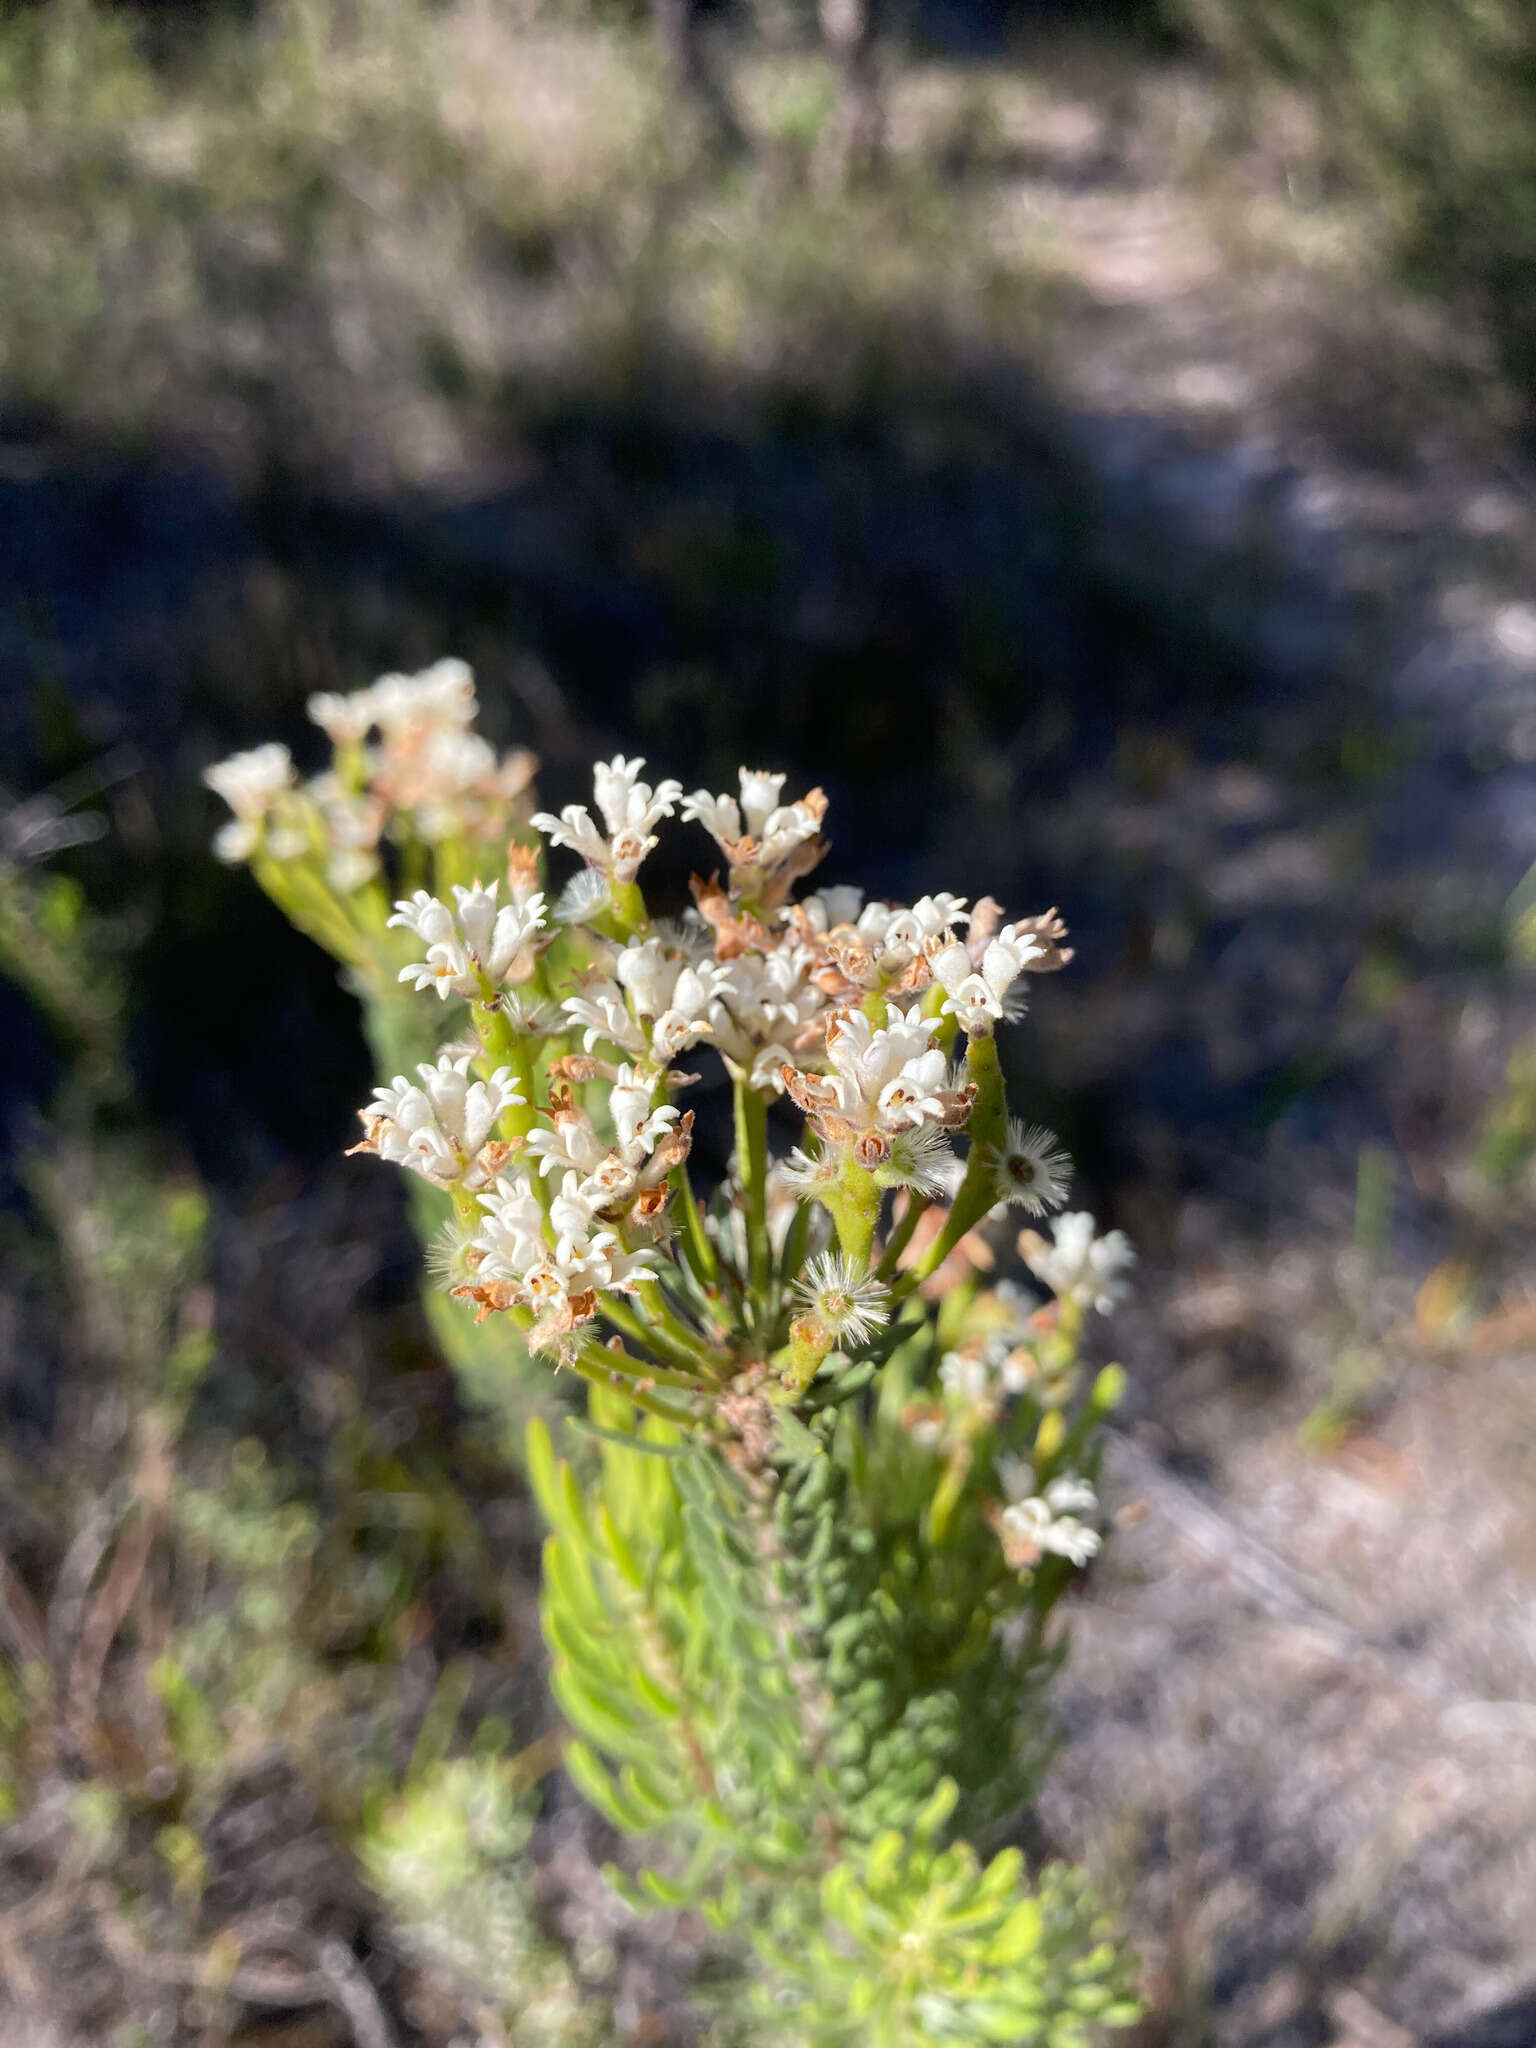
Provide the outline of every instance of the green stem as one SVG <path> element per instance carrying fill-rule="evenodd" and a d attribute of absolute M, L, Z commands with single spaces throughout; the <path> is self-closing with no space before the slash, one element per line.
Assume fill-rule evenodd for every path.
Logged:
<path fill-rule="evenodd" d="M 649 922 L 649 916 L 641 889 L 636 881 L 624 882 L 610 881 L 609 892 L 613 918 L 625 936 L 634 936 L 643 931 Z"/>
<path fill-rule="evenodd" d="M 366 942 L 349 915 L 320 876 L 302 862 L 279 862 L 259 852 L 250 862 L 254 878 L 294 925 L 342 962 L 366 973 L 370 965 Z"/>
<path fill-rule="evenodd" d="M 972 1443 L 967 1439 L 956 1446 L 946 1463 L 925 1515 L 925 1534 L 930 1544 L 937 1545 L 941 1543 L 958 1504 L 973 1462 L 974 1453 Z"/>
<path fill-rule="evenodd" d="M 667 1383 L 697 1388 L 705 1375 L 704 1363 L 664 1330 L 641 1318 L 634 1310 L 611 1295 L 603 1295 L 600 1300 L 600 1314 L 630 1340 L 648 1349 L 659 1359 L 665 1359 L 673 1371 L 658 1371 L 657 1376 Z"/>
<path fill-rule="evenodd" d="M 767 1150 L 767 1099 L 753 1091 L 744 1078 L 737 1078 L 734 1083 L 736 1171 L 743 1190 L 750 1287 L 749 1320 L 756 1321 L 765 1308 L 772 1263 L 766 1208 Z"/>
<path fill-rule="evenodd" d="M 484 1078 L 503 1066 L 511 1069 L 522 1103 L 505 1109 L 497 1126 L 508 1142 L 526 1137 L 536 1123 L 536 1085 L 533 1050 L 528 1039 L 514 1031 L 501 1005 L 499 993 L 483 976 L 481 997 L 470 1008 L 481 1053 L 476 1065 Z"/>
<path fill-rule="evenodd" d="M 774 1362 L 780 1366 L 781 1391 L 772 1397 L 781 1401 L 793 1401 L 806 1391 L 832 1347 L 831 1340 L 812 1317 L 804 1317 L 793 1324 L 787 1354 L 780 1353 Z"/>
<path fill-rule="evenodd" d="M 881 1191 L 870 1172 L 845 1157 L 837 1181 L 824 1198 L 833 1218 L 842 1252 L 859 1271 L 868 1269 L 882 1199 Z"/>
<path fill-rule="evenodd" d="M 681 1164 L 674 1169 L 670 1178 L 677 1199 L 682 1225 L 682 1245 L 690 1266 L 701 1286 L 708 1288 L 715 1280 L 718 1269 L 714 1246 L 705 1227 L 703 1217 L 693 1192 L 686 1164 Z"/>
<path fill-rule="evenodd" d="M 909 1191 L 906 1205 L 900 1221 L 893 1230 L 887 1242 L 878 1268 L 877 1277 L 888 1280 L 897 1270 L 902 1253 L 910 1242 L 922 1216 L 932 1205 L 931 1197 L 918 1195 Z"/>
<path fill-rule="evenodd" d="M 690 1408 L 681 1408 L 649 1392 L 611 1362 L 615 1355 L 598 1346 L 582 1348 L 563 1361 L 583 1380 L 619 1394 L 643 1411 L 686 1430 L 696 1419 L 696 1412 Z M 654 1379 L 663 1384 L 671 1384 L 664 1374 L 630 1358 L 629 1363 L 639 1368 L 640 1380 Z"/>
<path fill-rule="evenodd" d="M 966 1173 L 942 1230 L 918 1264 L 897 1282 L 893 1291 L 899 1296 L 907 1293 L 931 1276 L 943 1263 L 960 1239 L 980 1222 L 998 1198 L 994 1178 L 996 1159 L 1005 1147 L 1007 1132 L 1006 1100 L 994 1036 L 972 1036 L 967 1051 L 967 1073 L 978 1089 L 968 1126 L 971 1143 Z"/>

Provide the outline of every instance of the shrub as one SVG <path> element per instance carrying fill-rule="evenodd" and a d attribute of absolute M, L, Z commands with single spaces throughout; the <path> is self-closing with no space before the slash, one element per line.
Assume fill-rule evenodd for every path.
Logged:
<path fill-rule="evenodd" d="M 1081 1878 L 973 1847 L 1026 1810 L 1048 1743 L 1043 1692 L 1064 1651 L 1051 1616 L 1098 1545 L 1095 1428 L 1120 1391 L 1117 1367 L 1079 1388 L 1082 1327 L 1119 1296 L 1130 1247 L 1077 1213 L 1019 1241 L 1050 1302 L 981 1281 L 984 1231 L 1014 1207 L 1035 1218 L 1061 1205 L 1070 1168 L 1049 1133 L 1009 1118 L 994 1032 L 1021 1009 L 1025 977 L 1067 964 L 1055 913 L 1004 923 L 999 905 L 936 894 L 899 907 L 836 888 L 793 894 L 823 854 L 821 792 L 784 803 L 781 776 L 745 770 L 733 796 L 644 782 L 638 760 L 598 764 L 592 805 L 536 812 L 529 756 L 500 757 L 474 732 L 474 683 L 460 662 L 311 704 L 334 749 L 326 771 L 306 782 L 277 745 L 232 758 L 207 777 L 234 811 L 219 846 L 343 964 L 364 1002 L 382 1070 L 357 1149 L 406 1168 L 441 1293 L 438 1323 L 474 1397 L 526 1415 L 526 1470 L 548 1522 L 541 1609 L 571 1779 L 614 1826 L 645 1843 L 638 1875 L 611 1874 L 636 1909 L 693 1907 L 757 1957 L 756 2012 L 769 2038 L 814 2042 L 1083 2041 L 1094 2023 L 1133 2019 L 1124 1960 Z M 724 877 L 697 878 L 681 919 L 654 917 L 638 879 L 662 821 L 680 812 L 712 838 Z M 735 1144 L 712 1190 L 683 1095 L 708 1059 L 729 1075 Z M 545 845 L 580 863 L 557 896 L 545 878 Z M 778 1155 L 769 1132 L 790 1112 L 802 1142 Z"/>

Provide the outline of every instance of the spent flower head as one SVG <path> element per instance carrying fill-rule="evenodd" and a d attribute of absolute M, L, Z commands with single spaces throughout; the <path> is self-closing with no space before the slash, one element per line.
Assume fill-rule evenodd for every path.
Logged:
<path fill-rule="evenodd" d="M 794 1288 L 795 1298 L 815 1319 L 824 1335 L 835 1344 L 857 1347 L 870 1341 L 888 1321 L 890 1288 L 840 1252 L 827 1250 L 809 1260 Z"/>
<path fill-rule="evenodd" d="M 1065 1197 L 1071 1182 L 1071 1161 L 1052 1133 L 1038 1125 L 1027 1125 L 1019 1119 L 1009 1118 L 1005 1143 L 996 1149 L 993 1156 L 994 1186 L 998 1203 L 1004 1207 L 1017 1206 L 1037 1217 L 1058 1206 Z"/>

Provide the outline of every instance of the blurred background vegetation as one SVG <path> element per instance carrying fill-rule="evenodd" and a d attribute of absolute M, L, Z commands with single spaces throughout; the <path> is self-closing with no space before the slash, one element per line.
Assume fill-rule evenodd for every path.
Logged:
<path fill-rule="evenodd" d="M 610 1847 L 556 1772 L 531 1605 L 537 1521 L 500 1477 L 495 1409 L 465 1412 L 421 1316 L 398 1192 L 339 1156 L 369 1075 L 353 1005 L 324 962 L 208 853 L 207 761 L 272 736 L 304 753 L 303 696 L 455 652 L 474 663 L 492 737 L 537 747 L 546 802 L 571 798 L 596 753 L 638 748 L 690 787 L 758 759 L 828 787 L 839 874 L 883 893 L 992 889 L 1016 910 L 1060 902 L 1080 951 L 1017 1051 L 1019 1092 L 1073 1147 L 1080 1196 L 1142 1243 L 1150 1306 L 1118 1339 L 1138 1385 L 1117 1468 L 1126 1528 L 1082 1609 L 1045 1840 L 1118 1884 L 1147 1959 L 1148 2043 L 1521 2048 L 1536 2036 L 1532 1925 L 1529 1575 L 1536 1557 L 1529 1239 L 1536 1161 L 1527 872 L 1535 859 L 1536 15 L 1520 0 L 912 0 L 861 6 L 553 0 L 0 0 L 0 1098 L 7 1152 L 0 1192 L 0 2010 L 7 2043 L 355 2043 L 733 2039 L 730 1964 L 685 1920 L 643 1939 L 595 1875 Z M 473 1982 L 459 1938 L 480 1912 L 501 1932 L 494 1983 Z"/>

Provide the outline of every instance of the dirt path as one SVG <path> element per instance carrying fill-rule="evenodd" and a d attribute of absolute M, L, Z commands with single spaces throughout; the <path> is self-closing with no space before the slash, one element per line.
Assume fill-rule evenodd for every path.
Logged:
<path fill-rule="evenodd" d="M 1394 386 L 1433 392 L 1421 311 L 1380 298 L 1341 315 L 1331 274 L 1248 261 L 1189 189 L 1151 175 L 1146 130 L 1117 138 L 1089 100 L 1021 98 L 1013 122 L 1034 153 L 1001 218 L 1052 236 L 1059 268 L 1083 294 L 1057 356 L 1081 448 L 1103 489 L 1102 545 L 1130 576 L 1163 573 L 1198 606 L 1232 608 L 1269 688 L 1269 747 L 1229 727 L 1222 746 L 1164 761 L 1138 793 L 1113 773 L 1078 781 L 1049 815 L 1055 872 L 1109 867 L 1141 918 L 1139 972 L 1112 968 L 1067 1021 L 1040 1019 L 1052 1080 L 1068 1094 L 1110 1092 L 1119 1213 L 1151 1241 L 1149 1307 L 1118 1334 L 1138 1388 L 1108 1470 L 1124 1529 L 1077 1623 L 1047 1821 L 1134 1887 L 1158 2006 L 1147 2040 L 1251 2048 L 1519 2048 L 1536 2039 L 1536 1400 L 1521 1203 L 1479 1190 L 1465 1168 L 1472 1122 L 1531 1012 L 1529 986 L 1499 968 L 1488 936 L 1536 851 L 1536 477 L 1516 459 L 1461 440 L 1427 409 L 1393 437 Z M 1331 727 L 1332 758 L 1308 758 L 1286 726 L 1327 677 L 1360 719 Z M 1422 1283 L 1453 1256 L 1479 1271 L 1459 1332 L 1438 1326 Z M 1252 1079 L 1272 1097 L 1220 1137 L 1199 1128 L 1202 1110 Z M 1361 1218 L 1373 1173 L 1392 1183 L 1384 1221 Z"/>

